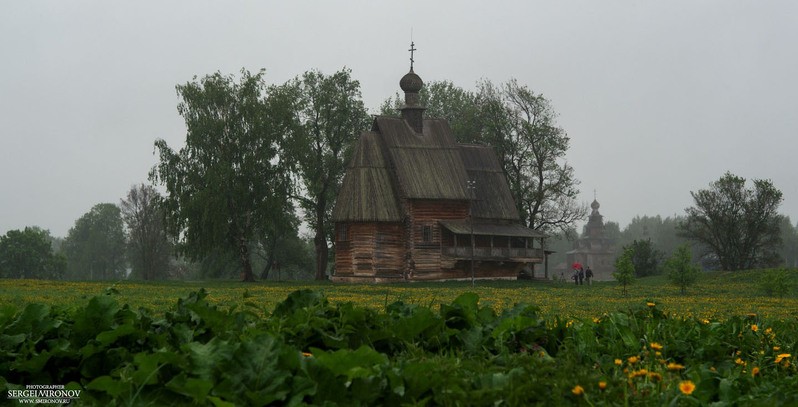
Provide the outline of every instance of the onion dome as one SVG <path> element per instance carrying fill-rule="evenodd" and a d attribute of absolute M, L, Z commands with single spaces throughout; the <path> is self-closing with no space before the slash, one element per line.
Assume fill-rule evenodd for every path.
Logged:
<path fill-rule="evenodd" d="M 400 88 L 406 93 L 418 93 L 423 86 L 423 82 L 421 78 L 415 73 L 414 73 L 412 67 L 410 72 L 403 76 L 400 81 Z"/>

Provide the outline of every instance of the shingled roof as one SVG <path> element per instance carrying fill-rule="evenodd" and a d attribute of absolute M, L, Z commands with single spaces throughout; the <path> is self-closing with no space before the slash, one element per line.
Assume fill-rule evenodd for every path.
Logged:
<path fill-rule="evenodd" d="M 467 172 L 468 179 L 475 180 L 476 196 L 472 206 L 472 213 L 475 218 L 518 221 L 520 218 L 511 192 L 503 170 L 493 149 L 487 146 L 473 145 L 460 145 L 460 154 Z"/>
<path fill-rule="evenodd" d="M 394 182 L 388 169 L 387 163 L 382 153 L 379 139 L 380 135 L 373 132 L 366 132 L 361 135 L 343 181 L 332 215 L 334 221 L 382 221 L 389 222 L 402 220 L 402 216 L 395 191 Z"/>
<path fill-rule="evenodd" d="M 371 131 L 362 134 L 344 180 L 333 214 L 333 221 L 398 221 L 403 219 L 398 199 L 470 200 L 472 204 L 475 218 L 518 221 L 519 217 L 502 169 L 492 148 L 484 146 L 457 144 L 447 121 L 442 119 L 423 119 L 423 132 L 417 133 L 401 118 L 377 116 Z M 475 192 L 468 191 L 468 180 L 476 181 Z"/>

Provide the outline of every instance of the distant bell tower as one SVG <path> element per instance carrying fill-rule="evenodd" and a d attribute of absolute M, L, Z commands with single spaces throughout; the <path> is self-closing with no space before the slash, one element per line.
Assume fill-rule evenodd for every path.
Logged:
<path fill-rule="evenodd" d="M 587 223 L 586 228 L 586 235 L 593 238 L 603 237 L 604 233 L 604 229 L 603 216 L 599 212 L 600 205 L 598 201 L 594 199 L 594 200 L 591 204 L 591 208 L 592 210 Z"/>
<path fill-rule="evenodd" d="M 416 133 L 423 133 L 423 113 L 425 108 L 420 105 L 419 91 L 423 88 L 423 80 L 413 71 L 414 59 L 414 52 L 416 49 L 413 42 L 411 40 L 411 46 L 409 50 L 411 54 L 410 59 L 410 71 L 400 79 L 400 88 L 405 92 L 405 105 L 400 109 L 402 117 Z"/>
<path fill-rule="evenodd" d="M 615 241 L 607 236 L 603 217 L 599 211 L 601 206 L 594 195 L 594 201 L 590 204 L 591 212 L 589 216 L 588 221 L 584 228 L 584 232 L 580 238 L 574 241 L 574 248 L 566 253 L 566 264 L 579 263 L 586 267 L 590 267 L 594 274 L 595 281 L 606 281 L 613 280 L 615 248 Z"/>

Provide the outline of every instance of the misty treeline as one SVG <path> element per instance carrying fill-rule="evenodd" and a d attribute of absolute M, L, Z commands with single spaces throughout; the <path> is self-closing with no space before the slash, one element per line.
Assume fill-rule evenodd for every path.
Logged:
<path fill-rule="evenodd" d="M 66 238 L 53 238 L 47 231 L 32 227 L 10 232 L 0 238 L 0 277 L 91 279 L 241 278 L 246 281 L 274 278 L 328 278 L 333 262 L 331 214 L 358 134 L 370 128 L 371 119 L 361 98 L 360 86 L 347 68 L 329 75 L 311 70 L 280 85 L 266 84 L 264 70 L 253 74 L 243 69 L 239 77 L 215 73 L 175 86 L 180 100 L 176 109 L 186 123 L 185 143 L 176 151 L 160 138 L 154 142 L 159 161 L 149 174 L 150 185 L 136 185 L 118 204 L 98 203 L 74 223 Z M 513 80 L 498 85 L 484 79 L 469 91 L 446 81 L 430 82 L 420 92 L 427 117 L 447 118 L 458 142 L 486 144 L 495 147 L 524 225 L 552 235 L 547 247 L 555 251 L 551 264 L 571 248 L 577 224 L 587 216 L 587 205 L 577 200 L 579 182 L 565 158 L 571 140 L 556 122 L 557 115 L 548 99 Z M 617 223 L 607 222 L 606 229 L 619 251 L 632 247 L 639 260 L 637 275 L 659 274 L 659 263 L 686 242 L 705 269 L 731 264 L 719 251 L 706 249 L 716 243 L 701 239 L 700 227 L 688 238 L 690 220 L 698 220 L 701 209 L 681 217 L 641 216 L 622 229 Z M 778 238 L 755 242 L 759 253 L 767 252 L 769 257 L 749 264 L 780 263 L 795 266 L 798 235 L 789 218 L 778 215 Z M 396 115 L 402 103 L 398 94 L 385 100 L 379 109 L 381 114 Z M 309 231 L 306 237 L 298 234 L 302 223 Z M 732 219 L 746 213 L 728 212 Z"/>
<path fill-rule="evenodd" d="M 75 280 L 116 280 L 126 278 L 148 280 L 227 277 L 238 273 L 237 257 L 214 251 L 195 263 L 178 254 L 179 243 L 166 232 L 161 194 L 151 185 L 140 184 L 132 187 L 125 198 L 118 203 L 101 203 L 95 205 L 77 220 L 65 238 L 51 236 L 49 231 L 36 227 L 27 227 L 23 230 L 12 230 L 0 238 L 0 278 L 64 279 Z M 313 276 L 308 272 L 312 267 L 312 248 L 308 241 L 294 234 L 286 237 L 269 253 L 257 249 L 253 250 L 253 264 L 263 270 L 268 269 L 267 263 L 280 264 L 271 279 L 307 279 Z"/>
<path fill-rule="evenodd" d="M 691 193 L 695 205 L 685 209 L 685 214 L 666 217 L 656 216 L 637 216 L 622 229 L 617 222 L 605 222 L 605 233 L 614 243 L 615 257 L 619 258 L 623 254 L 630 255 L 635 276 L 640 277 L 662 274 L 667 260 L 684 248 L 689 250 L 689 258 L 694 260 L 703 270 L 724 270 L 728 271 L 773 267 L 798 268 L 798 224 L 794 224 L 789 217 L 778 213 L 778 208 L 782 200 L 782 193 L 768 180 L 753 179 L 750 183 L 744 178 L 727 172 L 707 188 Z M 549 248 L 557 252 L 549 260 L 555 264 L 565 262 L 565 252 L 572 250 L 572 241 L 580 235 L 573 229 L 548 241 Z"/>
<path fill-rule="evenodd" d="M 682 235 L 678 227 L 679 224 L 685 222 L 687 216 L 679 215 L 663 217 L 659 215 L 649 216 L 634 217 L 630 223 L 621 228 L 617 222 L 609 221 L 605 223 L 607 236 L 614 240 L 615 257 L 619 257 L 625 247 L 631 247 L 644 258 L 654 259 L 658 266 L 663 265 L 664 260 L 672 256 L 679 246 L 686 245 L 691 249 L 692 259 L 698 262 L 704 270 L 717 270 L 722 269 L 712 254 L 708 253 L 701 243 L 692 240 Z M 792 223 L 789 216 L 779 215 L 779 221 L 781 242 L 775 246 L 773 252 L 778 256 L 758 266 L 765 267 L 781 267 L 798 268 L 798 224 Z M 558 235 L 548 240 L 548 248 L 556 252 L 550 256 L 550 264 L 565 263 L 565 253 L 573 249 L 573 239 L 565 235 Z M 637 277 L 661 274 L 663 270 L 659 267 L 643 267 L 636 270 Z M 575 228 L 570 236 L 580 236 Z M 652 253 L 648 257 L 645 252 Z"/>
<path fill-rule="evenodd" d="M 343 69 L 330 75 L 312 70 L 282 84 L 266 84 L 264 70 L 253 74 L 243 69 L 238 76 L 213 73 L 176 86 L 179 101 L 177 109 L 187 128 L 184 146 L 175 151 L 162 139 L 154 141 L 159 161 L 149 174 L 150 186 L 139 185 L 119 204 L 99 204 L 78 220 L 64 240 L 50 238 L 67 265 L 52 275 L 67 278 L 105 279 L 126 276 L 143 279 L 240 276 L 246 281 L 268 277 L 291 268 L 305 270 L 303 277 L 326 279 L 333 263 L 331 213 L 358 134 L 369 129 L 372 120 L 362 101 L 359 82 L 351 77 L 351 70 Z M 475 91 L 465 90 L 447 82 L 432 82 L 421 90 L 422 101 L 427 107 L 427 116 L 448 118 L 459 142 L 489 144 L 496 148 L 525 225 L 552 234 L 567 230 L 587 214 L 587 206 L 577 201 L 577 181 L 573 169 L 565 160 L 570 138 L 556 123 L 556 113 L 547 99 L 513 80 L 499 85 L 486 80 L 477 84 Z M 396 102 L 389 96 L 382 106 L 383 114 L 394 114 L 387 108 Z M 309 229 L 309 236 L 297 236 L 301 224 Z"/>

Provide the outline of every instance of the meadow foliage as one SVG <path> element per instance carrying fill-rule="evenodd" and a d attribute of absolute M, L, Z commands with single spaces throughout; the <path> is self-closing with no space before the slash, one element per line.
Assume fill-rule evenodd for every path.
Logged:
<path fill-rule="evenodd" d="M 655 299 L 639 301 L 622 311 L 598 312 L 593 317 L 576 318 L 547 315 L 541 308 L 521 302 L 500 307 L 472 292 L 461 292 L 449 301 L 432 301 L 428 304 L 396 300 L 375 308 L 350 301 L 333 301 L 319 289 L 296 289 L 272 307 L 263 307 L 248 290 L 243 292 L 240 305 L 222 306 L 204 289 L 196 290 L 157 312 L 120 303 L 126 288 L 112 288 L 70 307 L 31 302 L 20 308 L 10 305 L 0 306 L 0 372 L 0 389 L 18 389 L 27 384 L 64 384 L 69 388 L 83 389 L 80 404 L 91 405 L 393 405 L 535 405 L 704 405 L 708 403 L 786 405 L 798 403 L 798 372 L 795 359 L 798 322 L 794 317 L 775 318 L 754 314 L 730 315 L 719 319 L 672 313 Z M 361 287 L 341 287 L 355 291 Z"/>

